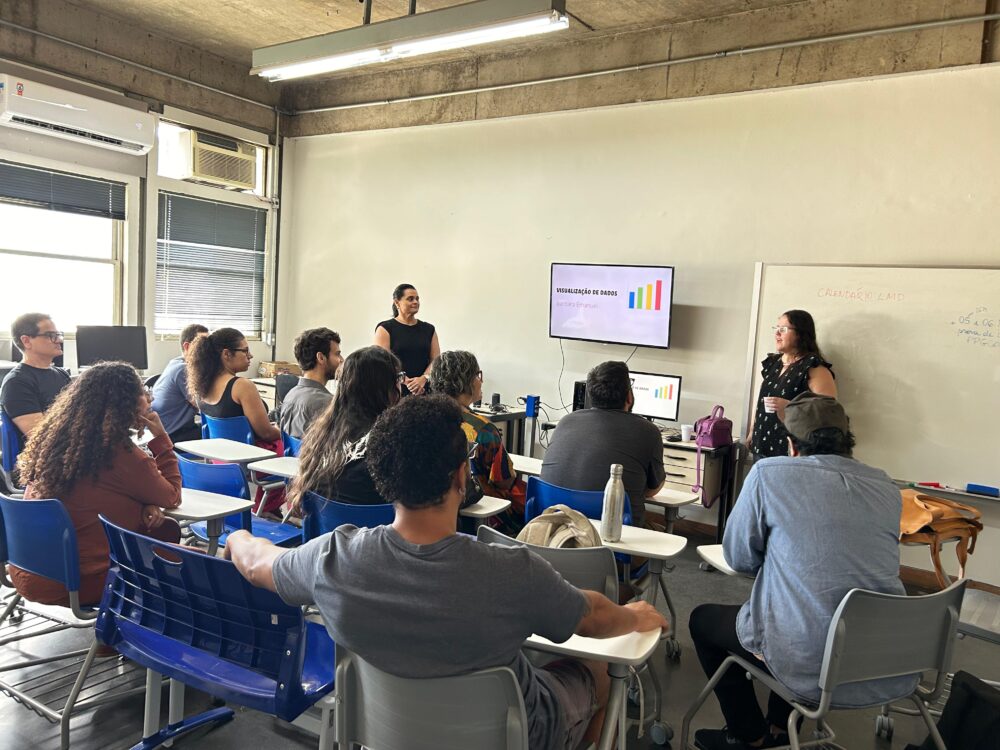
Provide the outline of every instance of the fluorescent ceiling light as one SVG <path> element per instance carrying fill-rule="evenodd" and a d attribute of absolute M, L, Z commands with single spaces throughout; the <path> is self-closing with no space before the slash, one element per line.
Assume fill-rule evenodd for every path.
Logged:
<path fill-rule="evenodd" d="M 342 31 L 255 50 L 251 72 L 273 81 L 293 79 L 427 54 L 566 29 L 570 25 L 564 11 L 564 0 L 478 0 L 478 1 L 361 26 Z"/>

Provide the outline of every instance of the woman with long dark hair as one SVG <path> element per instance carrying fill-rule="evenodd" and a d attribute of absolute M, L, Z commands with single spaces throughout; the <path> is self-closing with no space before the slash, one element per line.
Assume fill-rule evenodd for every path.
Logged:
<path fill-rule="evenodd" d="M 824 358 L 818 344 L 814 319 L 804 310 L 793 309 L 784 313 L 773 327 L 776 352 L 768 355 L 762 362 L 762 379 L 755 412 L 746 441 L 754 460 L 765 457 L 788 455 L 788 434 L 783 425 L 784 409 L 788 402 L 804 391 L 809 391 L 836 398 L 837 388 L 832 370 L 833 365 Z"/>
<path fill-rule="evenodd" d="M 269 421 L 264 403 L 252 382 L 245 378 L 241 378 L 237 375 L 248 370 L 252 359 L 246 338 L 239 330 L 232 328 L 220 328 L 207 335 L 196 338 L 189 352 L 187 364 L 188 387 L 193 400 L 204 414 L 219 418 L 246 416 L 258 441 L 265 444 L 277 444 L 281 438 L 280 430 Z"/>
<path fill-rule="evenodd" d="M 33 433 L 17 462 L 21 478 L 26 484 L 25 499 L 58 499 L 63 503 L 77 532 L 81 577 L 80 604 L 98 604 L 109 565 L 109 547 L 98 515 L 124 528 L 175 543 L 181 538 L 178 523 L 164 516 L 160 508 L 175 508 L 181 503 L 181 478 L 171 442 L 151 404 L 150 398 L 134 368 L 129 363 L 100 363 L 87 369 L 61 392 Z M 68 593 L 63 585 L 10 565 L 11 578 L 21 596 L 39 603 L 68 605 Z M 130 428 L 148 429 L 154 438 L 146 446 L 152 457 L 132 443 Z"/>
<path fill-rule="evenodd" d="M 338 389 L 333 401 L 307 431 L 299 456 L 299 473 L 290 490 L 290 500 L 297 506 L 303 493 L 311 491 L 327 499 L 356 504 L 377 504 L 385 502 L 376 489 L 368 471 L 366 456 L 368 434 L 379 415 L 399 400 L 402 378 L 399 358 L 379 346 L 369 346 L 354 352 L 346 358 L 338 373 Z"/>
<path fill-rule="evenodd" d="M 424 321 L 417 320 L 416 316 L 420 308 L 420 296 L 412 285 L 404 283 L 396 287 L 392 295 L 393 318 L 380 322 L 376 327 L 374 344 L 390 351 L 398 357 L 402 364 L 402 370 L 405 374 L 403 395 L 413 394 L 418 395 L 424 392 L 433 360 L 440 354 L 440 345 L 434 326 Z"/>

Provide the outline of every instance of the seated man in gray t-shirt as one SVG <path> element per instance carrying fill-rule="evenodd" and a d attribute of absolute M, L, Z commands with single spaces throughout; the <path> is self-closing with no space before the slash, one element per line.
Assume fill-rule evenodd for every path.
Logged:
<path fill-rule="evenodd" d="M 384 671 L 410 678 L 450 676 L 498 666 L 511 667 L 519 680 L 528 717 L 529 745 L 536 750 L 575 748 L 584 740 L 598 741 L 609 688 L 605 665 L 564 659 L 539 669 L 532 666 L 519 649 L 532 632 L 560 643 L 575 633 L 592 637 L 607 637 L 668 626 L 664 617 L 645 601 L 618 607 L 600 593 L 573 588 L 545 561 L 527 549 L 490 545 L 456 533 L 457 512 L 465 495 L 467 449 L 460 406 L 443 395 L 404 400 L 381 415 L 370 433 L 366 456 L 378 491 L 397 506 L 394 525 L 361 529 L 347 525 L 290 551 L 241 531 L 230 535 L 225 549 L 243 575 L 254 584 L 277 592 L 288 604 L 317 604 L 332 639 Z"/>

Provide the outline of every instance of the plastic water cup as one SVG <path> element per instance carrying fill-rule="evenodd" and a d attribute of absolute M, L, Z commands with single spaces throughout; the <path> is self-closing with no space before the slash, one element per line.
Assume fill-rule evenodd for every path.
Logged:
<path fill-rule="evenodd" d="M 693 432 L 694 426 L 690 424 L 685 424 L 681 426 L 681 435 L 682 441 L 687 442 L 691 440 Z"/>

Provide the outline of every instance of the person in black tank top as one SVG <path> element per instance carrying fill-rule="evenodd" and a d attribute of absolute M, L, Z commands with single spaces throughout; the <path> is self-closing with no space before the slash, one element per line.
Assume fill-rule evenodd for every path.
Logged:
<path fill-rule="evenodd" d="M 440 353 L 440 346 L 434 326 L 416 318 L 420 305 L 419 293 L 411 284 L 401 284 L 394 289 L 392 309 L 395 317 L 379 323 L 375 330 L 375 344 L 390 351 L 398 357 L 402 364 L 402 370 L 405 374 L 403 395 L 422 394 L 425 390 L 431 364 Z"/>
<path fill-rule="evenodd" d="M 239 416 L 244 416 L 243 408 L 232 399 L 232 391 L 234 384 L 240 379 L 234 375 L 228 382 L 224 391 L 218 403 L 214 404 L 210 404 L 204 401 L 199 401 L 199 405 L 202 412 L 212 417 L 219 418 L 227 418 Z"/>

